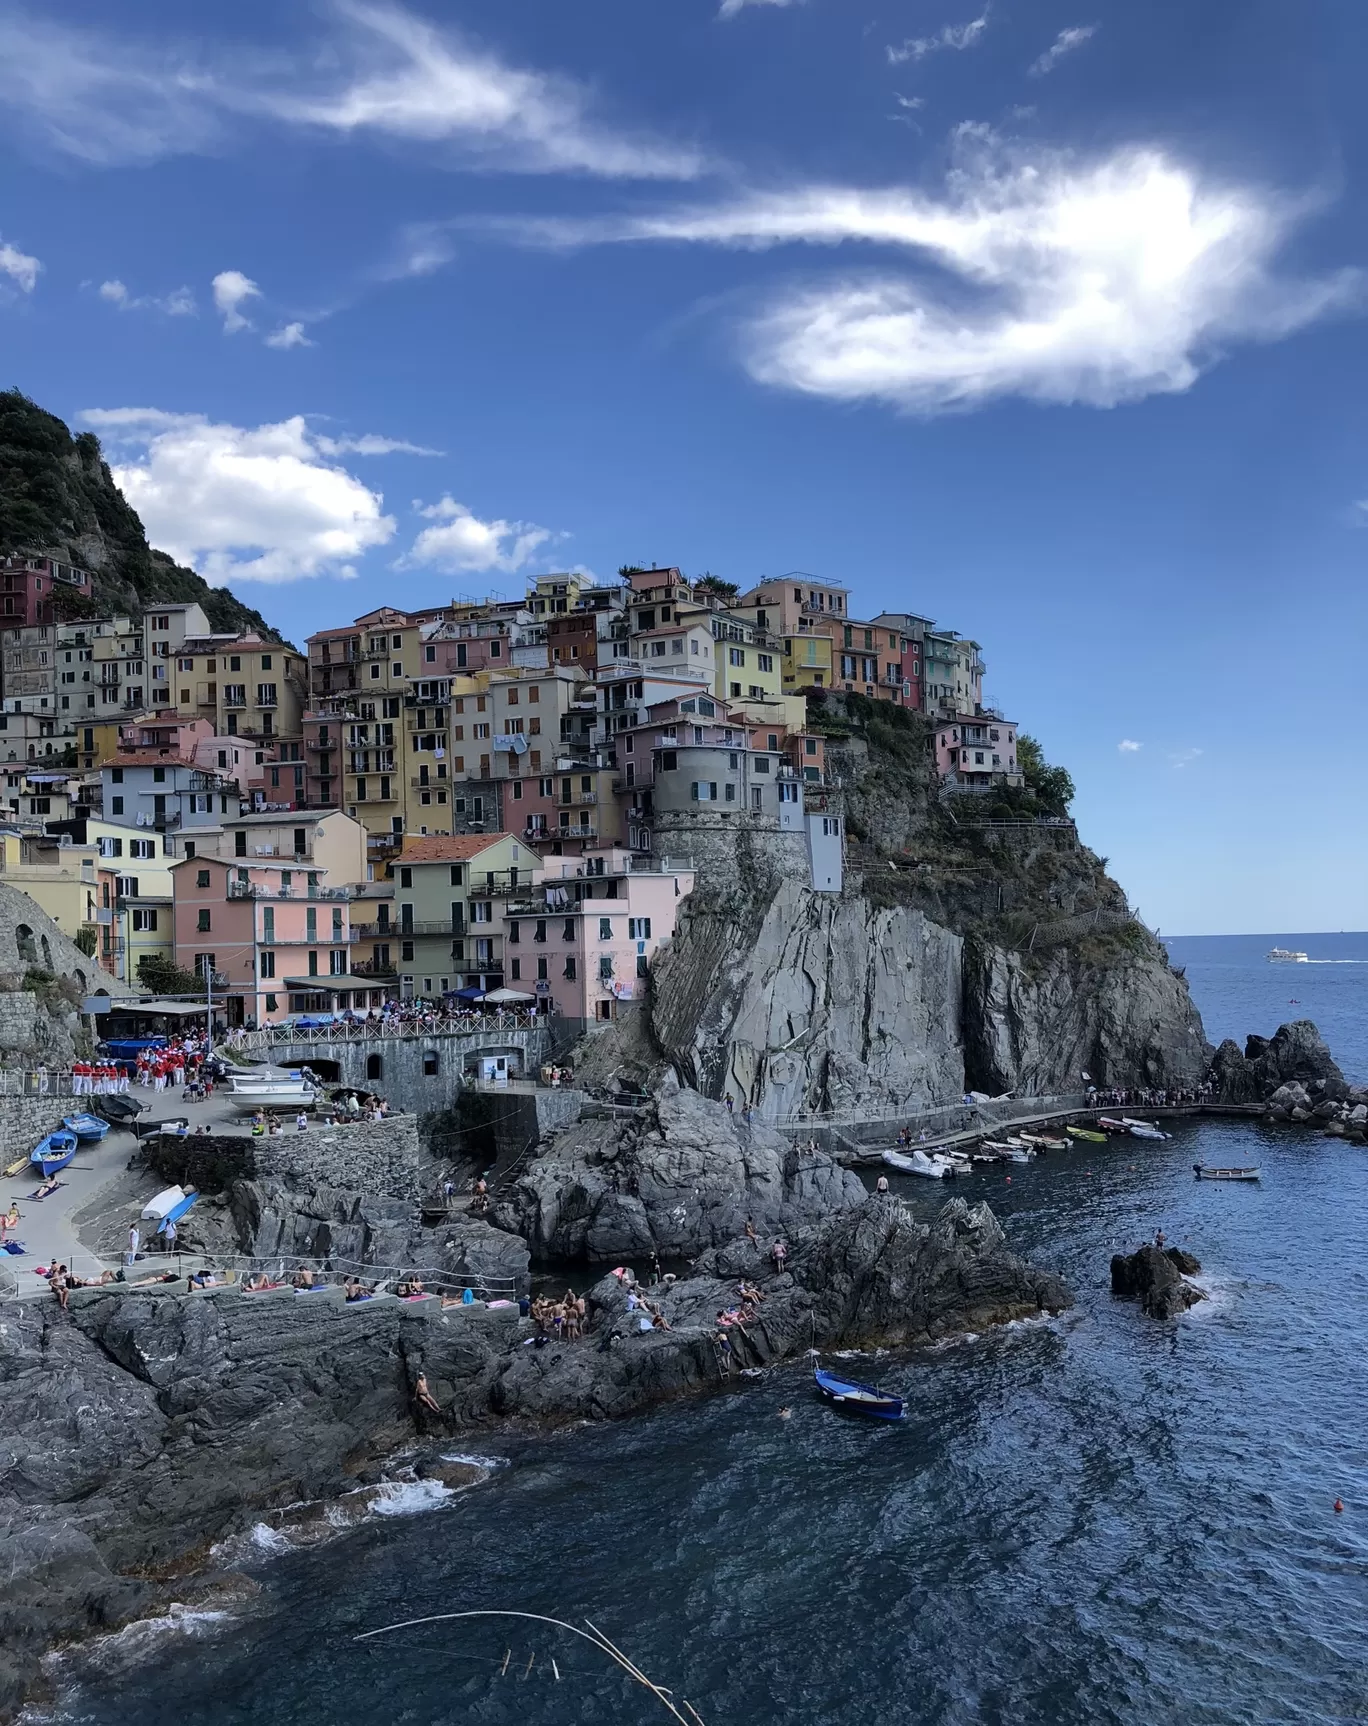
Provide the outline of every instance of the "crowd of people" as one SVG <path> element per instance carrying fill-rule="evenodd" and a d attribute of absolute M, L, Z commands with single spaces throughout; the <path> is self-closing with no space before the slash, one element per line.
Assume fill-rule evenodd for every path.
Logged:
<path fill-rule="evenodd" d="M 1091 1085 L 1087 1093 L 1091 1105 L 1116 1107 L 1121 1106 L 1156 1108 L 1200 1105 L 1211 1101 L 1215 1095 L 1214 1087 L 1206 1081 L 1196 1086 L 1172 1088 L 1141 1087 L 1100 1089 Z"/>
<path fill-rule="evenodd" d="M 485 1028 L 507 1028 L 511 1025 L 525 1026 L 539 1022 L 544 1016 L 532 1011 L 504 1006 L 493 1010 L 453 999 L 447 1000 L 388 1001 L 365 1012 L 347 1010 L 330 1018 L 321 1015 L 306 1017 L 302 1023 L 272 1025 L 265 1027 L 278 1041 L 289 1041 L 296 1033 L 337 1026 L 362 1035 L 388 1036 L 446 1031 L 473 1031 Z"/>

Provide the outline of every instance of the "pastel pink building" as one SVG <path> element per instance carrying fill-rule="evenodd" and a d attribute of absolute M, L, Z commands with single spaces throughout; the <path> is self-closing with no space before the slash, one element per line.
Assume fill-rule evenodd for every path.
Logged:
<path fill-rule="evenodd" d="M 545 858 L 534 888 L 510 898 L 504 913 L 504 979 L 506 987 L 532 994 L 562 1016 L 601 1021 L 616 1018 L 622 1004 L 644 999 L 651 959 L 674 934 L 679 908 L 694 886 L 694 871 L 661 863 L 645 866 L 626 851 L 615 847 L 574 859 Z"/>
<path fill-rule="evenodd" d="M 339 991 L 369 990 L 372 980 L 348 977 L 351 888 L 326 885 L 327 871 L 277 863 L 228 861 L 199 855 L 172 865 L 174 961 L 183 969 L 202 975 L 206 968 L 214 974 L 214 998 L 223 1002 L 229 1024 L 266 1023 L 296 1012 L 336 1006 Z"/>
<path fill-rule="evenodd" d="M 935 733 L 935 759 L 937 774 L 942 781 L 969 790 L 987 789 L 995 783 L 1020 784 L 1022 780 L 1016 753 L 1017 725 L 996 715 L 981 713 L 973 716 L 962 714 L 940 722 Z"/>

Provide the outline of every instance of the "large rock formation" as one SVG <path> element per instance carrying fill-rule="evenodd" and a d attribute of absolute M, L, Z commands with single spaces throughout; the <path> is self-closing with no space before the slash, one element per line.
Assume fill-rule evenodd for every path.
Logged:
<path fill-rule="evenodd" d="M 1231 1039 L 1222 1043 L 1211 1063 L 1208 1079 L 1218 1100 L 1230 1103 L 1267 1102 L 1273 1114 L 1289 1119 L 1330 1118 L 1346 1111 L 1345 1105 L 1361 1099 L 1351 1090 L 1313 1021 L 1301 1020 L 1283 1024 L 1271 1038 L 1250 1035 L 1243 1053 Z"/>
<path fill-rule="evenodd" d="M 496 1209 L 496 1221 L 526 1238 L 536 1259 L 605 1261 L 651 1256 L 686 1257 L 740 1236 L 749 1220 L 763 1234 L 792 1230 L 863 1202 L 865 1192 L 858 1179 L 822 1152 L 800 1151 L 776 1131 L 684 1088 L 669 1074 L 656 1095 L 637 1117 L 624 1121 L 587 1119 L 555 1136 Z"/>
<path fill-rule="evenodd" d="M 775 1275 L 747 1240 L 707 1257 L 695 1278 L 658 1292 L 671 1329 L 641 1333 L 624 1290 L 610 1277 L 593 1294 L 590 1336 L 581 1345 L 529 1347 L 533 1329 L 513 1307 L 440 1310 L 391 1301 L 343 1305 L 331 1294 L 245 1294 L 233 1289 L 190 1295 L 109 1287 L 77 1295 L 68 1316 L 49 1303 L 8 1306 L 0 1319 L 0 1452 L 0 1527 L 6 1562 L 0 1577 L 0 1718 L 17 1704 L 45 1645 L 158 1609 L 168 1597 L 157 1579 L 213 1540 L 262 1518 L 276 1505 L 337 1494 L 373 1476 L 378 1459 L 413 1441 L 416 1424 L 446 1430 L 508 1414 L 556 1422 L 627 1414 L 662 1398 L 724 1383 L 741 1368 L 799 1355 L 809 1346 L 918 1341 L 1063 1307 L 1070 1297 L 1058 1279 L 1034 1270 L 1008 1251 L 991 1213 L 952 1201 L 932 1226 L 916 1224 L 895 1204 L 872 1200 L 795 1239 L 789 1269 Z M 759 1317 L 720 1348 L 714 1313 L 734 1301 L 741 1274 L 763 1285 Z M 422 1371 L 443 1411 L 435 1418 L 414 1409 L 413 1386 Z"/>
<path fill-rule="evenodd" d="M 1117 1298 L 1138 1301 L 1143 1312 L 1152 1317 L 1162 1319 L 1174 1317 L 1205 1298 L 1204 1292 L 1186 1280 L 1186 1276 L 1200 1271 L 1200 1264 L 1194 1257 L 1176 1248 L 1164 1249 L 1148 1243 L 1130 1255 L 1113 1255 L 1110 1268 L 1112 1293 Z"/>

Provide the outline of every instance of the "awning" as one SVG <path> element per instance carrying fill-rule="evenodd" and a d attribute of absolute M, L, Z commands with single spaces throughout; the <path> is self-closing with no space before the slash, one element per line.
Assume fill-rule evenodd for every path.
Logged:
<path fill-rule="evenodd" d="M 394 985 L 398 979 L 394 976 L 362 976 L 344 975 L 290 977 L 282 979 L 264 979 L 259 986 L 264 989 L 274 983 L 277 991 L 281 986 L 292 992 L 318 992 L 334 994 L 381 988 Z"/>
<path fill-rule="evenodd" d="M 535 997 L 531 994 L 507 988 L 502 987 L 485 994 L 483 998 L 486 1003 L 495 1004 L 502 1004 L 525 1003 L 533 1001 Z"/>
<path fill-rule="evenodd" d="M 485 999 L 485 994 L 482 989 L 475 987 L 467 987 L 451 992 L 458 999 L 473 1002 Z"/>

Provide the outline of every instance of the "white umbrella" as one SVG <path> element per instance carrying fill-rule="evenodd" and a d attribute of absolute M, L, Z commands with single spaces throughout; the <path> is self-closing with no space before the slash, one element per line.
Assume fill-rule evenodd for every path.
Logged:
<path fill-rule="evenodd" d="M 502 1004 L 534 1001 L 535 995 L 506 988 L 500 988 L 485 994 L 483 998 L 486 1003 Z"/>

